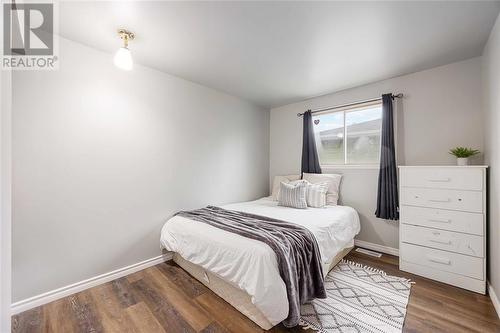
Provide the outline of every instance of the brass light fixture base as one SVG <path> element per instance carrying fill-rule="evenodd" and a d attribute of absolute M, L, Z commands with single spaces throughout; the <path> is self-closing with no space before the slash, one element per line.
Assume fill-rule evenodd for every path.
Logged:
<path fill-rule="evenodd" d="M 128 43 L 129 41 L 134 39 L 135 38 L 135 34 L 132 32 L 125 29 L 118 29 L 118 34 L 123 41 L 124 43 L 124 47 L 126 48 L 128 47 Z"/>

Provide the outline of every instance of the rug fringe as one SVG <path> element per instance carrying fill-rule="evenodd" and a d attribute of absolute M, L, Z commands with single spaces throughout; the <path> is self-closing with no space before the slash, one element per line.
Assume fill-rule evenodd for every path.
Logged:
<path fill-rule="evenodd" d="M 311 329 L 312 330 L 316 331 L 320 333 L 327 333 L 326 331 L 322 329 L 312 325 L 309 323 L 305 321 L 301 318 L 299 321 L 299 326 L 301 326 L 303 330 Z"/>
<path fill-rule="evenodd" d="M 386 272 L 380 269 L 365 265 L 343 258 L 340 263 L 343 263 L 357 267 L 358 267 L 371 272 L 383 275 L 383 276 L 387 276 Z M 416 282 L 415 282 L 410 279 L 394 276 L 390 276 L 398 279 L 403 282 L 411 284 L 416 284 Z"/>

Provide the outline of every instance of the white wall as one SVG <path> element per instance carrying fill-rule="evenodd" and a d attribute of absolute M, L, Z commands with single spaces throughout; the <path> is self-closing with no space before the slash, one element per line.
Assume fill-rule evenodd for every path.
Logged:
<path fill-rule="evenodd" d="M 485 119 L 485 160 L 489 167 L 489 217 L 488 242 L 489 250 L 488 254 L 489 280 L 497 295 L 500 295 L 500 204 L 500 138 L 499 134 L 500 128 L 500 17 L 496 22 L 483 53 L 483 61 L 482 65 L 483 79 L 483 84 Z"/>
<path fill-rule="evenodd" d="M 0 117 L 0 154 L 1 158 L 0 163 L 0 332 L 10 332 L 11 279 L 11 177 L 11 97 L 12 91 L 11 72 L 6 70 L 0 70 L 0 108 L 1 112 Z"/>
<path fill-rule="evenodd" d="M 201 207 L 208 204 L 218 204 L 255 199 L 268 194 L 269 142 L 269 113 L 235 97 L 138 65 L 129 73 L 113 67 L 112 56 L 61 38 L 60 49 L 60 69 L 56 71 L 14 72 L 13 84 L 13 302 L 17 301 L 153 257 L 160 255 L 159 232 L 164 222 L 176 211 Z"/>
<path fill-rule="evenodd" d="M 404 93 L 405 99 L 396 101 L 397 125 L 398 162 L 402 165 L 455 164 L 454 158 L 447 153 L 450 148 L 460 145 L 469 146 L 483 150 L 483 119 L 481 109 L 481 82 L 480 57 L 468 60 L 347 90 L 276 108 L 271 110 L 270 159 L 270 177 L 281 174 L 298 173 L 300 169 L 302 132 L 302 120 L 296 114 L 305 110 L 331 106 L 363 100 L 379 96 L 383 93 Z M 323 172 L 335 171 L 345 174 L 342 187 L 342 202 L 357 209 L 361 216 L 362 230 L 358 239 L 390 247 L 398 248 L 398 223 L 381 220 L 374 217 L 378 171 L 374 169 L 346 169 L 342 170 L 324 170 Z"/>

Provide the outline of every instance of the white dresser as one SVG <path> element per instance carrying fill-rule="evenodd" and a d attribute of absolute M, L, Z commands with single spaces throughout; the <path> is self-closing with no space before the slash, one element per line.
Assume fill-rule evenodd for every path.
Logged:
<path fill-rule="evenodd" d="M 485 294 L 486 281 L 486 166 L 399 166 L 400 196 L 400 269 L 409 272 L 480 293 Z"/>

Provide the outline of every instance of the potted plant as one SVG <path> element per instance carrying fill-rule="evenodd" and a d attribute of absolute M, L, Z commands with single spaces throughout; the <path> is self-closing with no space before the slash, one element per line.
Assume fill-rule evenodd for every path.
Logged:
<path fill-rule="evenodd" d="M 449 153 L 457 158 L 457 165 L 460 166 L 464 166 L 468 165 L 468 158 L 475 155 L 480 153 L 480 151 L 479 150 L 463 147 L 456 147 L 452 149 L 450 149 Z"/>

